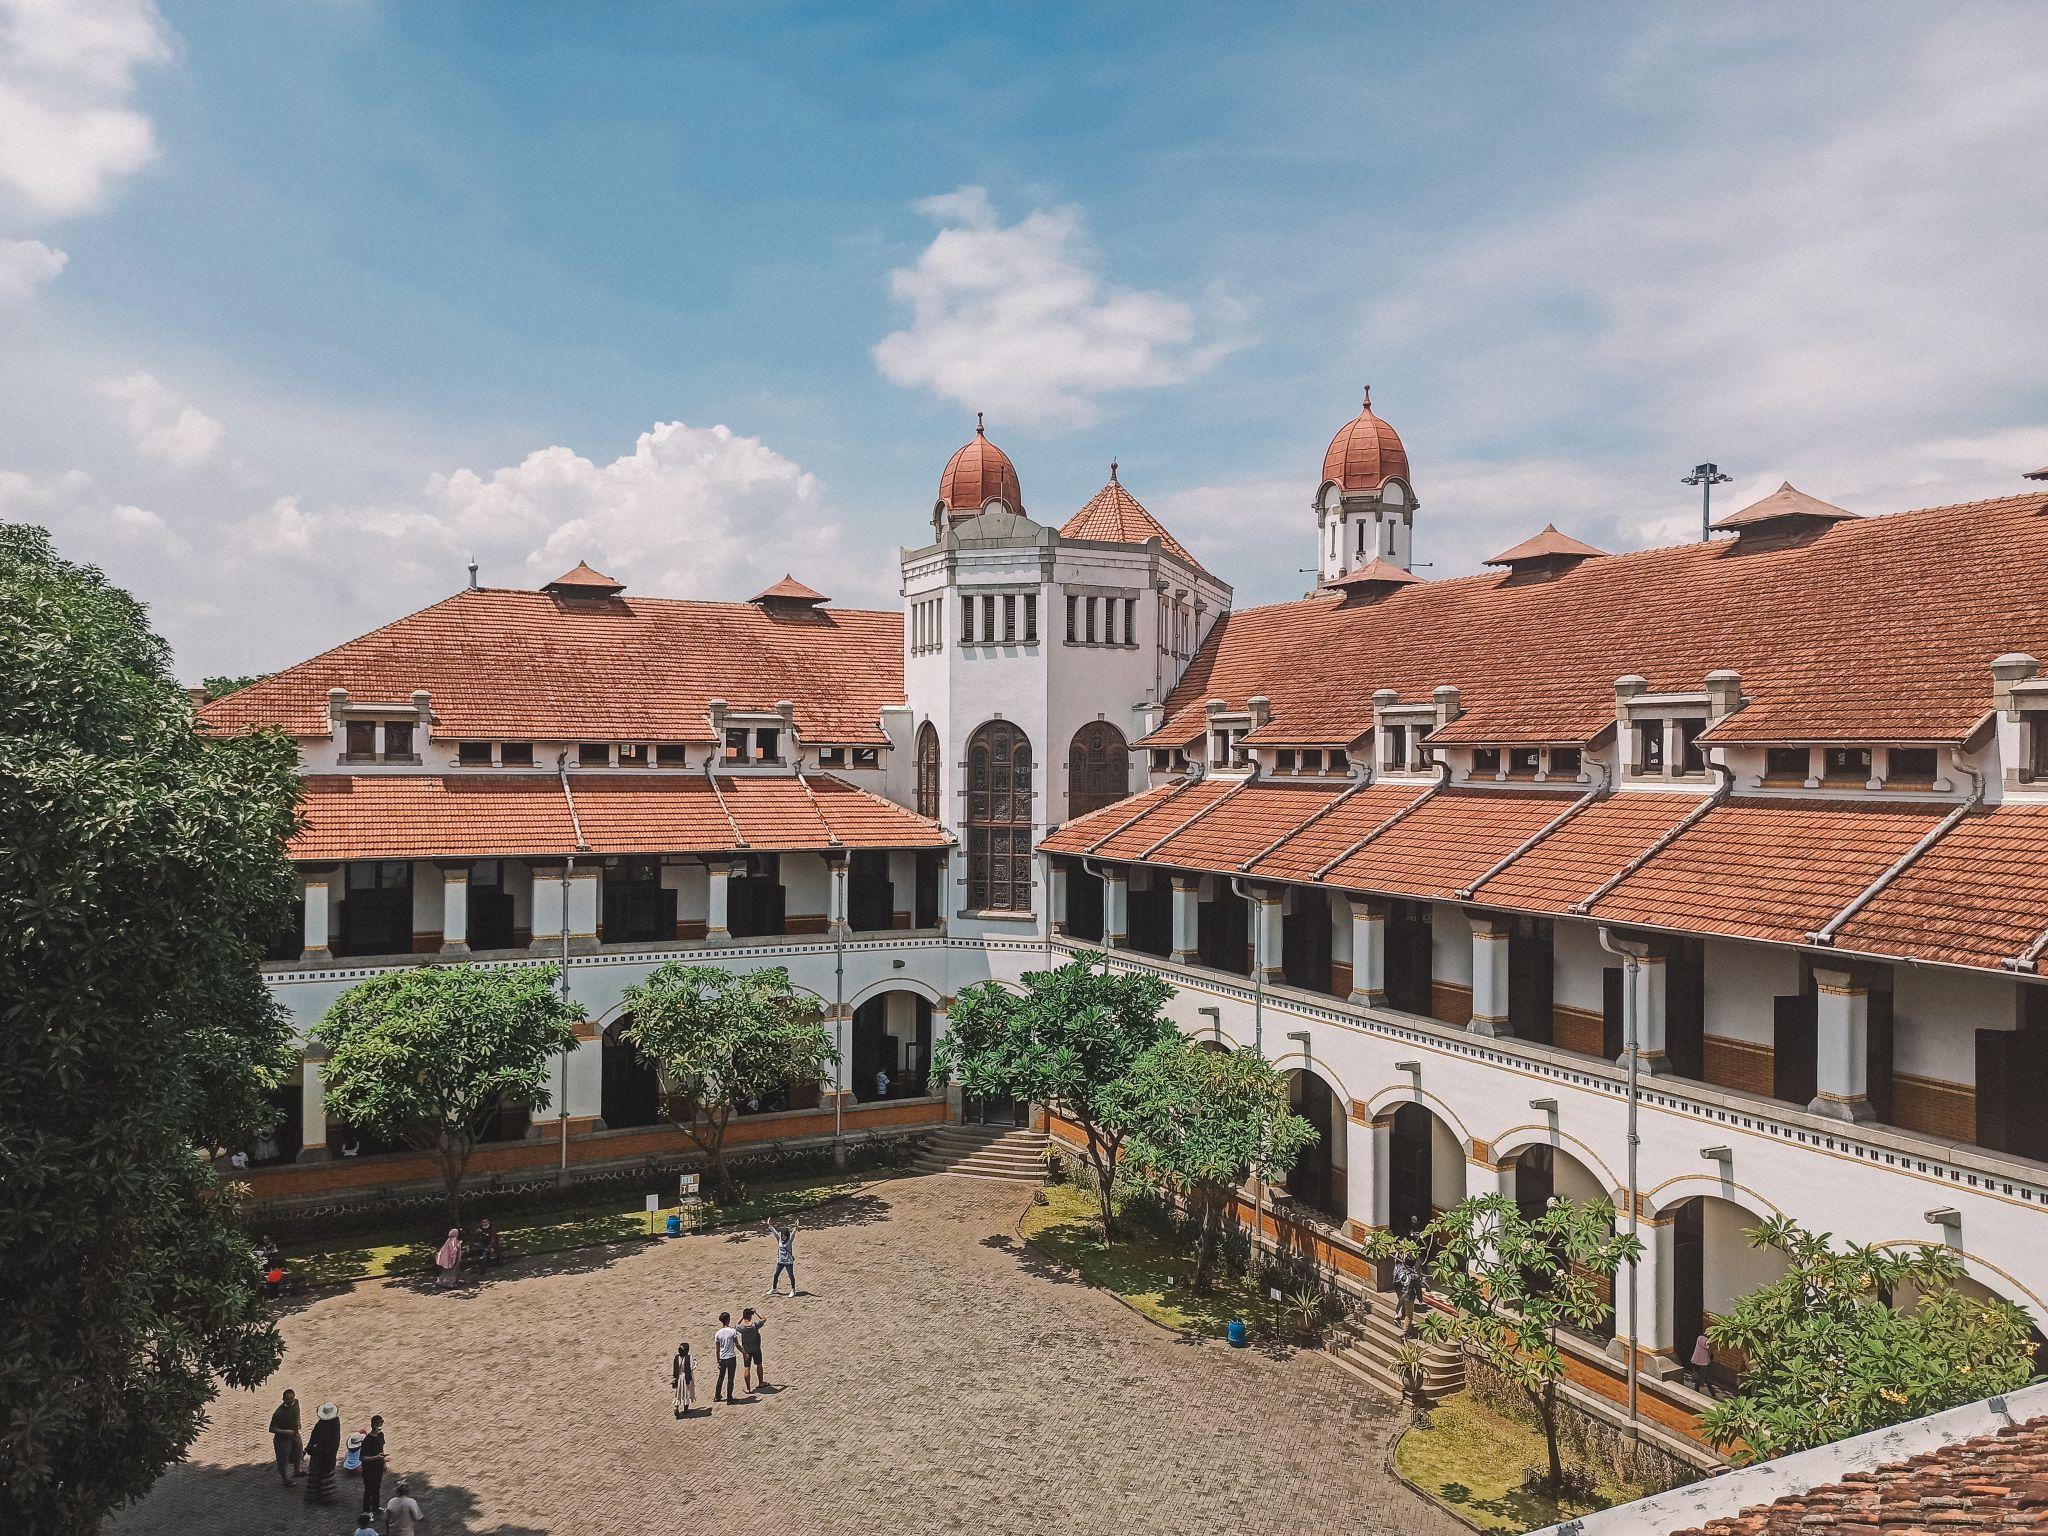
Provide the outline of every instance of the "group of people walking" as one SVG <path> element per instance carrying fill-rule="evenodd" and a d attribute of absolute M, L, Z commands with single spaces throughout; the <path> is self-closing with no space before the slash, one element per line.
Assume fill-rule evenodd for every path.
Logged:
<path fill-rule="evenodd" d="M 384 1517 L 383 1536 L 414 1536 L 424 1516 L 405 1479 L 397 1481 L 391 1500 L 381 1502 L 387 1458 L 383 1416 L 372 1415 L 367 1433 L 350 1437 L 344 1459 L 340 1413 L 333 1401 L 320 1404 L 310 1434 L 302 1435 L 301 1406 L 293 1389 L 285 1389 L 268 1425 L 276 1468 L 282 1485 L 290 1487 L 303 1475 L 307 1504 L 331 1504 L 337 1499 L 337 1469 L 359 1473 L 363 1492 L 357 1532 L 377 1532 L 377 1516 Z"/>
<path fill-rule="evenodd" d="M 729 1311 L 720 1311 L 714 1341 L 716 1368 L 713 1402 L 723 1400 L 730 1406 L 735 1400 L 735 1378 L 748 1395 L 767 1385 L 762 1334 L 766 1319 L 752 1307 L 745 1307 L 736 1325 Z M 695 1365 L 688 1340 L 679 1341 L 670 1365 L 675 1417 L 678 1421 L 695 1411 Z M 770 1295 L 781 1295 L 780 1282 L 787 1275 L 791 1298 L 797 1294 L 794 1266 L 794 1243 L 799 1224 L 794 1216 L 782 1225 L 770 1220 L 762 1223 L 776 1240 L 776 1264 L 771 1278 Z"/>

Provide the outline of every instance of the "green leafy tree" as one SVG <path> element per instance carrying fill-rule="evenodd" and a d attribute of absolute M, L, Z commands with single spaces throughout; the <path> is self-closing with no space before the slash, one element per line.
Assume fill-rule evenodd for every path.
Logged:
<path fill-rule="evenodd" d="M 202 681 L 202 691 L 207 702 L 213 702 L 264 680 L 269 674 L 253 674 L 238 676 L 207 676 Z"/>
<path fill-rule="evenodd" d="M 974 1095 L 1019 1097 L 1052 1106 L 1083 1131 L 1088 1159 L 1095 1173 L 1104 1238 L 1114 1237 L 1113 1191 L 1123 1140 L 1123 1128 L 1106 1115 L 1105 1105 L 1144 1051 L 1178 1034 L 1163 1010 L 1175 991 L 1164 979 L 1142 972 L 1112 972 L 1078 959 L 1053 971 L 1026 973 L 1021 994 L 988 982 L 962 990 L 950 1011 L 948 1032 L 935 1053 L 941 1069 Z"/>
<path fill-rule="evenodd" d="M 287 921 L 293 881 L 285 855 L 299 787 L 292 744 L 277 736 L 203 737 L 142 607 L 93 568 L 63 562 L 42 529 L 0 524 L 0 1320 L 0 1527 L 12 1530 L 95 1530 L 109 1510 L 138 1495 L 190 1445 L 221 1382 L 251 1388 L 275 1369 L 282 1347 L 255 1284 L 255 1255 L 237 1220 L 236 1186 L 222 1184 L 197 1149 L 239 1145 L 275 1116 L 265 1099 L 291 1069 L 288 1022 L 260 981 L 258 940 Z"/>
<path fill-rule="evenodd" d="M 784 967 L 743 972 L 671 961 L 625 992 L 624 1007 L 631 1016 L 623 1035 L 654 1066 L 662 1085 L 665 1113 L 703 1154 L 716 1188 L 723 1197 L 734 1187 L 724 1156 L 725 1133 L 734 1114 L 750 1099 L 763 1097 L 791 1083 L 822 1080 L 839 1056 L 822 1023 L 822 1003 L 813 994 L 796 992 Z"/>
<path fill-rule="evenodd" d="M 1751 1246 L 1779 1250 L 1790 1264 L 1786 1275 L 1742 1299 L 1707 1327 L 1711 1344 L 1742 1351 L 1748 1363 L 1738 1394 L 1703 1414 L 1702 1427 L 1713 1442 L 1744 1462 L 1773 1458 L 2017 1389 L 2034 1376 L 2026 1313 L 2009 1301 L 1971 1297 L 1959 1290 L 1963 1266 L 1952 1252 L 1930 1244 L 1898 1249 L 1832 1245 L 1828 1234 L 1814 1234 L 1778 1216 L 1749 1231 Z M 1895 1299 L 1909 1291 L 1908 1305 Z"/>
<path fill-rule="evenodd" d="M 327 1051 L 325 1105 L 330 1116 L 399 1139 L 435 1157 L 444 1178 L 448 1222 L 460 1226 L 460 1187 L 474 1146 L 504 1108 L 544 1109 L 550 1101 L 549 1080 L 554 1059 L 575 1047 L 574 1023 L 584 1015 L 581 1006 L 559 997 L 556 967 L 487 968 L 463 965 L 400 968 L 359 983 L 336 999 L 312 1034 Z"/>
<path fill-rule="evenodd" d="M 1421 1319 L 1420 1333 L 1429 1342 L 1460 1343 L 1524 1392 L 1546 1437 L 1549 1489 L 1564 1487 L 1558 1432 L 1558 1389 L 1565 1363 L 1557 1342 L 1561 1329 L 1594 1329 L 1610 1311 L 1605 1292 L 1619 1266 L 1643 1251 L 1639 1239 L 1614 1230 L 1614 1208 L 1605 1201 L 1576 1202 L 1554 1197 L 1540 1216 L 1528 1217 L 1504 1194 L 1471 1198 L 1436 1217 L 1421 1233 L 1421 1250 L 1435 1252 L 1430 1268 L 1437 1292 L 1450 1303 L 1451 1311 L 1432 1310 Z"/>
<path fill-rule="evenodd" d="M 1198 1226 L 1188 1288 L 1201 1295 L 1209 1290 L 1216 1243 L 1239 1186 L 1250 1177 L 1269 1182 L 1283 1176 L 1318 1133 L 1307 1120 L 1289 1111 L 1286 1078 L 1253 1051 L 1217 1051 L 1175 1036 L 1145 1049 L 1105 1098 L 1104 1118 L 1123 1132 L 1125 1162 L 1157 1186 L 1184 1199 Z"/>

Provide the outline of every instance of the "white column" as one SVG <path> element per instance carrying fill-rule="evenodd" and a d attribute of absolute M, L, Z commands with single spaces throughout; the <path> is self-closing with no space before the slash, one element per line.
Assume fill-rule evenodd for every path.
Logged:
<path fill-rule="evenodd" d="M 301 1093 L 301 1140 L 300 1161 L 318 1161 L 328 1158 L 326 1115 L 324 1101 L 324 1067 L 322 1061 L 309 1058 L 303 1062 Z"/>
<path fill-rule="evenodd" d="M 1846 968 L 1814 970 L 1817 998 L 1817 1036 L 1816 1097 L 1807 1107 L 1814 1113 L 1851 1121 L 1864 1121 L 1873 1118 L 1867 1086 L 1868 1040 L 1868 981 L 1863 975 Z"/>
<path fill-rule="evenodd" d="M 1352 928 L 1352 989 L 1349 999 L 1354 1004 L 1365 1006 L 1382 1006 L 1386 1003 L 1385 946 L 1387 903 L 1377 898 L 1354 897 L 1350 899 Z"/>
<path fill-rule="evenodd" d="M 828 931 L 844 933 L 848 923 L 848 885 L 850 870 L 848 859 L 843 855 L 827 856 L 828 876 Z"/>
<path fill-rule="evenodd" d="M 1379 1195 L 1384 1182 L 1382 1148 L 1379 1128 L 1370 1121 L 1353 1118 L 1347 1113 L 1341 1127 L 1345 1142 L 1346 1187 L 1346 1219 L 1357 1227 L 1368 1229 L 1381 1225 Z"/>
<path fill-rule="evenodd" d="M 712 862 L 707 865 L 708 883 L 707 928 L 707 941 L 722 941 L 730 939 L 729 918 L 729 884 L 731 868 L 730 863 Z"/>
<path fill-rule="evenodd" d="M 1198 954 L 1200 876 L 1175 874 L 1172 878 L 1171 902 L 1172 946 L 1171 959 L 1184 964 L 1193 963 Z"/>
<path fill-rule="evenodd" d="M 1103 876 L 1104 900 L 1104 942 L 1106 947 L 1121 948 L 1128 946 L 1128 871 L 1120 869 L 1106 870 Z"/>
<path fill-rule="evenodd" d="M 599 918 L 600 869 L 593 864 L 579 864 L 571 872 L 567 895 L 568 907 L 568 925 L 572 947 L 579 945 L 589 947 L 598 941 Z"/>
<path fill-rule="evenodd" d="M 1063 937 L 1067 931 L 1069 879 L 1070 871 L 1064 863 L 1056 860 L 1051 862 L 1049 878 L 1050 904 L 1050 918 L 1053 932 Z"/>
<path fill-rule="evenodd" d="M 1509 1014 L 1509 960 L 1511 923 L 1501 916 L 1467 911 L 1472 934 L 1472 1015 L 1469 1028 L 1475 1035 L 1504 1036 L 1513 1034 Z"/>
<path fill-rule="evenodd" d="M 441 866 L 443 885 L 443 941 L 440 953 L 445 956 L 462 956 L 470 953 L 467 937 L 467 898 L 469 886 L 469 867 L 467 863 L 448 862 Z"/>
<path fill-rule="evenodd" d="M 561 951 L 564 905 L 564 864 L 535 863 L 531 866 L 532 878 L 531 926 L 531 952 L 538 955 L 559 957 Z"/>
<path fill-rule="evenodd" d="M 1253 887 L 1253 921 L 1256 926 L 1256 963 L 1262 968 L 1262 979 L 1269 984 L 1284 980 L 1283 949 L 1283 910 L 1281 893 L 1278 889 Z"/>
<path fill-rule="evenodd" d="M 1371 1124 L 1370 1201 L 1369 1225 L 1383 1229 L 1389 1226 L 1391 1218 L 1391 1148 L 1394 1124 L 1390 1114 Z"/>
<path fill-rule="evenodd" d="M 330 866 L 305 871 L 303 892 L 303 962 L 325 961 L 331 958 L 329 924 L 330 882 L 339 882 L 342 877 L 342 866 Z"/>
<path fill-rule="evenodd" d="M 1668 1072 L 1666 994 L 1667 964 L 1664 954 L 1654 953 L 1640 960 L 1635 970 L 1635 1023 L 1641 1055 L 1639 1071 L 1649 1073 Z M 1623 1054 L 1617 1064 L 1626 1067 L 1627 1061 L 1626 1018 L 1624 1018 Z"/>
<path fill-rule="evenodd" d="M 577 1026 L 579 1037 L 575 1048 L 567 1054 L 567 1105 L 571 1120 L 596 1120 L 602 1116 L 603 1036 L 597 1025 L 587 1023 Z M 550 1110 L 559 1115 L 561 1104 L 550 1105 Z M 552 1091 L 559 1090 L 560 1082 L 550 1085 Z"/>
<path fill-rule="evenodd" d="M 1626 1263 L 1615 1274 L 1617 1336 L 1634 1344 L 1640 1367 L 1649 1365 L 1648 1356 L 1660 1354 L 1670 1356 L 1677 1342 L 1673 1339 L 1674 1249 L 1674 1224 L 1668 1220 L 1656 1222 L 1644 1217 L 1637 1231 L 1645 1249 L 1636 1263 L 1634 1290 L 1640 1318 L 1631 1315 L 1629 1298 L 1630 1268 Z M 1617 1216 L 1617 1229 L 1627 1231 L 1626 1212 Z"/>

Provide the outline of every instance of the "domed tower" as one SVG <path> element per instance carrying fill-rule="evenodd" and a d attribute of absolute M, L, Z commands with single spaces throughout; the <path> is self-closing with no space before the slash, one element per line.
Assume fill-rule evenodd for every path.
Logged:
<path fill-rule="evenodd" d="M 1330 583 L 1379 558 L 1405 570 L 1411 565 L 1413 553 L 1412 520 L 1417 504 L 1409 475 L 1409 460 L 1400 438 L 1392 426 L 1373 413 L 1368 385 L 1360 414 L 1336 433 L 1325 455 L 1321 484 L 1314 503 L 1318 529 L 1318 571 L 1321 582 Z"/>
<path fill-rule="evenodd" d="M 933 515 L 934 533 L 941 535 L 960 520 L 987 512 L 1022 513 L 1021 488 L 1016 470 L 1008 455 L 986 437 L 982 414 L 978 411 L 975 436 L 949 459 L 943 471 Z"/>

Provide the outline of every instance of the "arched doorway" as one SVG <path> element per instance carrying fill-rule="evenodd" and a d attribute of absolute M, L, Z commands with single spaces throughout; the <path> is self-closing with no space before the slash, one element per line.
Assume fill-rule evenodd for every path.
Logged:
<path fill-rule="evenodd" d="M 915 751 L 915 809 L 918 814 L 932 820 L 940 820 L 940 744 L 938 734 L 930 721 L 926 721 L 918 730 Z"/>
<path fill-rule="evenodd" d="M 1342 1221 L 1345 1214 L 1345 1170 L 1341 1142 L 1345 1122 L 1334 1093 L 1318 1072 L 1302 1069 L 1288 1073 L 1289 1106 L 1292 1112 L 1308 1121 L 1318 1134 L 1316 1142 L 1302 1151 L 1283 1183 L 1289 1195 L 1333 1220 Z"/>
<path fill-rule="evenodd" d="M 658 1073 L 623 1033 L 631 1024 L 631 1015 L 624 1015 L 605 1029 L 601 1046 L 601 1113 L 607 1128 L 616 1129 L 657 1124 L 664 1120 Z"/>
<path fill-rule="evenodd" d="M 998 912 L 1028 911 L 1031 906 L 1032 818 L 1032 748 L 1026 735 L 1009 721 L 995 720 L 978 728 L 969 740 L 967 758 L 968 792 L 965 824 L 967 849 L 967 903 L 970 910 Z"/>
<path fill-rule="evenodd" d="M 1790 1265 L 1778 1249 L 1752 1247 L 1745 1234 L 1763 1219 L 1743 1206 L 1719 1197 L 1702 1195 L 1686 1199 L 1670 1209 L 1672 1224 L 1672 1336 L 1675 1358 L 1688 1361 L 1708 1322 L 1744 1297 L 1781 1278 Z M 1712 1362 L 1705 1370 L 1708 1380 L 1721 1390 L 1733 1390 L 1747 1364 L 1740 1351 L 1710 1346 Z"/>
<path fill-rule="evenodd" d="M 1126 798 L 1129 793 L 1129 754 L 1125 735 L 1110 722 L 1099 720 L 1085 724 L 1073 735 L 1068 758 L 1068 815 L 1074 818 Z"/>
<path fill-rule="evenodd" d="M 1413 1101 L 1400 1104 L 1393 1114 L 1389 1139 L 1388 1228 L 1398 1236 L 1414 1237 L 1433 1219 L 1437 1129 L 1438 1118 L 1422 1105 Z"/>
<path fill-rule="evenodd" d="M 899 989 L 872 996 L 855 1008 L 851 1023 L 848 1058 L 848 1083 L 857 1101 L 921 1096 L 926 1092 L 932 1047 L 933 1005 L 923 995 Z"/>
<path fill-rule="evenodd" d="M 1610 1191 L 1586 1164 L 1567 1152 L 1547 1144 L 1535 1144 L 1524 1148 L 1511 1160 L 1512 1194 L 1520 1214 L 1529 1221 L 1541 1218 L 1553 1197 L 1577 1203 L 1606 1200 Z M 1604 1310 L 1598 1322 L 1587 1330 L 1573 1330 L 1604 1345 L 1614 1337 L 1614 1279 L 1610 1276 L 1595 1276 L 1594 1282 L 1604 1300 Z"/>

